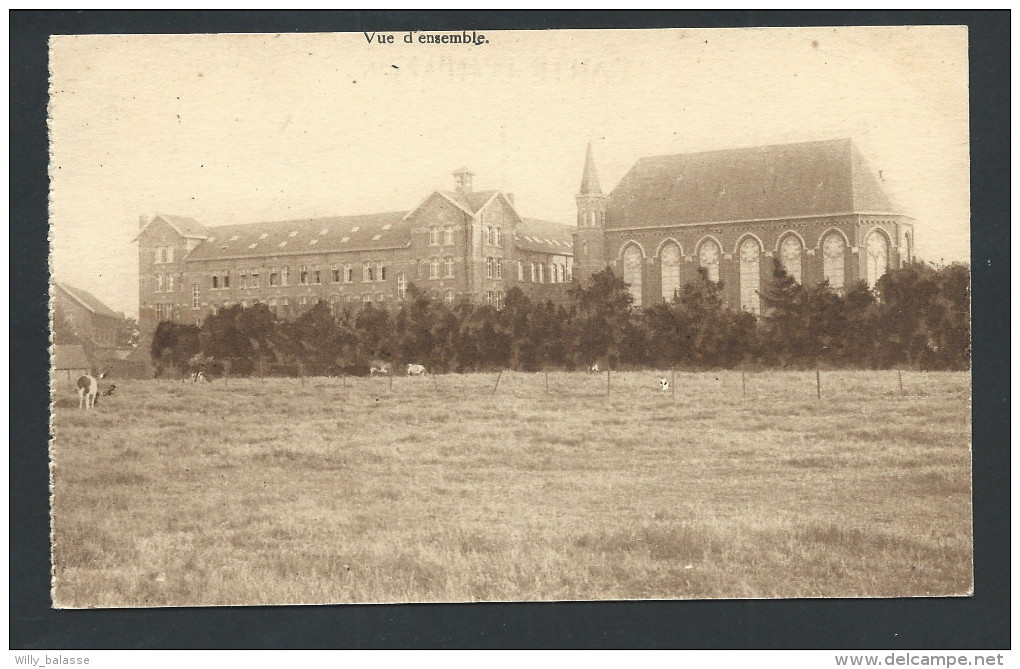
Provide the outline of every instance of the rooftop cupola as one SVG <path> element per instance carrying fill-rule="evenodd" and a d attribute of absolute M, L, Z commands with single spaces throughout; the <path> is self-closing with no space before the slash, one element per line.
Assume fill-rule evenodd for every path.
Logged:
<path fill-rule="evenodd" d="M 455 178 L 455 191 L 462 194 L 467 194 L 472 192 L 472 186 L 473 172 L 466 167 L 462 167 L 454 172 L 453 174 Z"/>

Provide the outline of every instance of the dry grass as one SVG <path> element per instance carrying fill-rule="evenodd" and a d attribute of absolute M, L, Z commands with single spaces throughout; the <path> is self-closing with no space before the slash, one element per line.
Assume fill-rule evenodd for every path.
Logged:
<path fill-rule="evenodd" d="M 906 373 L 902 395 L 894 372 L 829 372 L 822 375 L 823 399 L 816 399 L 814 373 L 749 374 L 744 398 L 739 373 L 677 374 L 677 397 L 658 391 L 657 373 L 613 373 L 611 398 L 605 398 L 606 375 L 550 373 L 547 396 L 542 374 L 504 373 L 493 397 L 494 374 L 395 379 L 392 392 L 385 379 L 309 379 L 235 380 L 205 384 L 118 381 L 118 392 L 89 413 L 59 404 L 55 411 L 53 456 L 55 602 L 64 607 L 432 601 L 960 595 L 972 585 L 969 375 Z"/>

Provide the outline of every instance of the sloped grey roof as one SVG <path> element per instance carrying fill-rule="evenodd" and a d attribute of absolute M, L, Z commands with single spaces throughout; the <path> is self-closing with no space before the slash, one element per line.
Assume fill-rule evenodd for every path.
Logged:
<path fill-rule="evenodd" d="M 650 226 L 765 219 L 858 212 L 894 213 L 893 206 L 850 138 L 822 141 L 641 158 L 608 196 L 606 227 Z"/>
<path fill-rule="evenodd" d="M 309 253 L 330 253 L 400 247 L 409 243 L 413 222 L 404 220 L 405 212 L 383 213 L 209 227 L 209 238 L 188 254 L 188 260 L 215 259 L 225 257 L 263 257 L 267 255 Z"/>
<path fill-rule="evenodd" d="M 517 233 L 515 241 L 516 247 L 522 250 L 573 256 L 572 239 L 572 233 L 576 230 L 576 226 L 561 224 L 538 219 L 524 218 L 517 227 Z"/>
<path fill-rule="evenodd" d="M 71 299 L 77 302 L 93 313 L 111 318 L 119 319 L 123 318 L 123 314 L 117 313 L 108 307 L 93 295 L 87 291 L 61 282 L 54 282 L 54 286 L 65 293 Z"/>

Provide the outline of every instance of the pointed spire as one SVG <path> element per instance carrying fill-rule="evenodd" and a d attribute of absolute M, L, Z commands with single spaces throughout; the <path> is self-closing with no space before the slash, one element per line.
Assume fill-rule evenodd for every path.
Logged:
<path fill-rule="evenodd" d="M 580 190 L 580 195 L 600 195 L 602 194 L 595 166 L 593 155 L 591 142 L 589 140 Z"/>

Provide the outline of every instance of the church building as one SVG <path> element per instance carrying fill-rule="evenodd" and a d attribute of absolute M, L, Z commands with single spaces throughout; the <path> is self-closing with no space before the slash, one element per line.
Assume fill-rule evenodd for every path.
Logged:
<path fill-rule="evenodd" d="M 723 283 L 723 297 L 728 304 L 757 314 L 761 310 L 759 291 L 772 274 L 775 258 L 796 281 L 809 285 L 826 279 L 838 291 L 863 278 L 871 287 L 890 268 L 896 268 L 913 258 L 913 220 L 897 211 L 881 187 L 881 175 L 875 175 L 850 139 L 833 140 L 641 158 L 608 195 L 602 193 L 589 144 L 577 201 L 577 229 L 574 235 L 574 276 L 582 282 L 608 265 L 628 283 L 636 307 L 672 299 L 674 292 L 704 268 L 711 280 Z"/>

